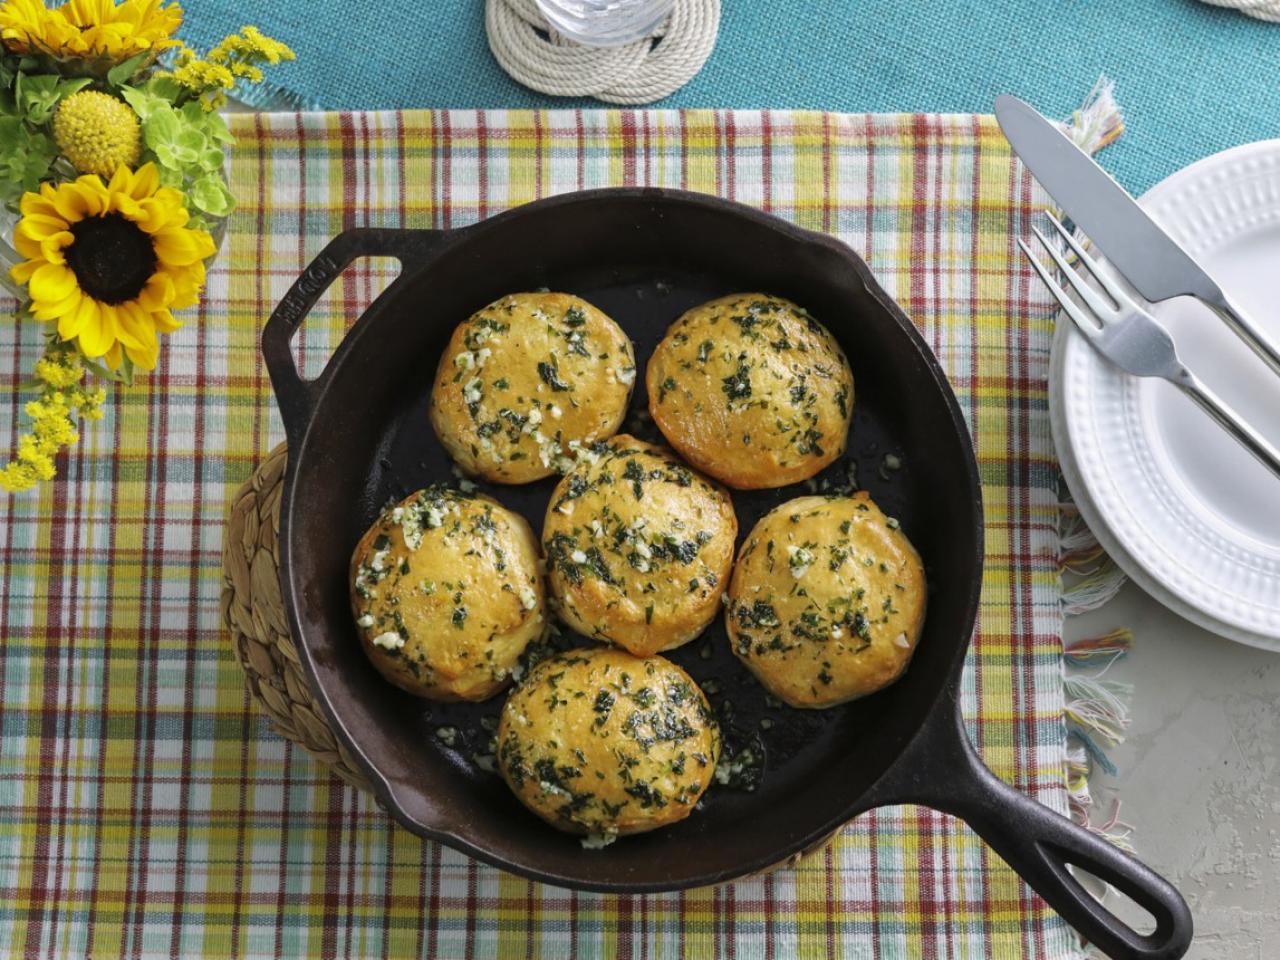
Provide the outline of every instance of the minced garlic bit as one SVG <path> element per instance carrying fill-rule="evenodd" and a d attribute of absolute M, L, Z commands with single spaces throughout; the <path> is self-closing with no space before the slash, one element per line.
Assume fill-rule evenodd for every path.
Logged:
<path fill-rule="evenodd" d="M 587 559 L 586 553 L 580 550 L 575 550 L 571 555 L 571 559 L 576 563 L 585 563 Z"/>
<path fill-rule="evenodd" d="M 367 612 L 358 618 L 357 625 L 366 629 L 373 626 L 374 622 L 374 618 L 372 614 Z"/>
<path fill-rule="evenodd" d="M 465 403 L 470 404 L 477 403 L 481 400 L 482 392 L 482 383 L 479 377 L 473 377 L 464 385 L 463 392 L 463 399 Z"/>
<path fill-rule="evenodd" d="M 404 639 L 398 632 L 392 631 L 387 631 L 373 638 L 372 643 L 376 646 L 389 650 L 398 650 L 404 647 L 405 643 Z"/>
<path fill-rule="evenodd" d="M 618 368 L 614 373 L 617 381 L 625 385 L 630 385 L 634 382 L 636 374 L 636 367 L 628 367 L 626 368 Z"/>
<path fill-rule="evenodd" d="M 602 849 L 608 846 L 617 840 L 619 834 L 615 831 L 607 831 L 603 833 L 592 833 L 580 839 L 581 846 L 585 849 L 591 850 Z"/>
<path fill-rule="evenodd" d="M 899 633 L 894 639 L 894 644 L 903 649 L 909 648 L 910 644 L 908 639 L 905 633 Z"/>
<path fill-rule="evenodd" d="M 806 548 L 793 545 L 787 545 L 790 570 L 793 577 L 797 579 L 802 578 L 808 571 L 814 560 L 814 555 L 812 551 Z"/>
<path fill-rule="evenodd" d="M 537 605 L 537 595 L 535 590 L 530 586 L 523 586 L 520 592 L 520 600 L 525 610 L 533 610 Z"/>
<path fill-rule="evenodd" d="M 441 726 L 436 729 L 435 734 L 440 741 L 447 746 L 451 747 L 455 745 L 458 737 L 458 731 L 456 727 L 450 726 Z"/>

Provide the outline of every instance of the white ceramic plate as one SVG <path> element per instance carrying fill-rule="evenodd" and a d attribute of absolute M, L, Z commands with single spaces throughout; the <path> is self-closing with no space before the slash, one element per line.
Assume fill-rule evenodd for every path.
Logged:
<path fill-rule="evenodd" d="M 1280 652 L 1280 482 L 1171 385 L 1162 381 L 1129 377 L 1100 357 L 1067 318 L 1059 318 L 1049 389 L 1054 437 L 1066 479 L 1084 518 L 1105 549 L 1132 579 L 1176 613 L 1222 636 Z M 1177 172 L 1140 198 L 1141 205 L 1219 280 L 1261 327 L 1280 337 L 1280 140 L 1269 140 L 1220 153 Z M 1155 305 L 1152 311 L 1172 332 L 1184 362 L 1273 442 L 1280 445 L 1280 382 L 1220 320 L 1195 301 L 1181 298 Z"/>

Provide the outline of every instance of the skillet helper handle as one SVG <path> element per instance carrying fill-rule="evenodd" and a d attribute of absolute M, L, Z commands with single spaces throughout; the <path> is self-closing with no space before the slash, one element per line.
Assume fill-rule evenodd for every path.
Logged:
<path fill-rule="evenodd" d="M 401 261 L 401 267 L 420 260 L 445 236 L 444 231 L 376 228 L 356 228 L 347 230 L 333 238 L 305 269 L 278 304 L 262 330 L 261 348 L 291 447 L 299 443 L 310 421 L 313 404 L 326 374 L 312 381 L 304 380 L 297 369 L 290 344 L 301 324 L 326 290 L 354 260 L 363 257 L 393 257 Z"/>
<path fill-rule="evenodd" d="M 980 835 L 1055 911 L 1093 945 L 1115 960 L 1179 960 L 1189 948 L 1193 931 L 1191 914 L 1183 898 L 1169 882 L 1112 844 L 1005 783 L 985 767 L 968 740 L 953 693 L 937 709 L 894 766 L 872 790 L 873 805 L 917 802 L 959 817 Z M 1139 933 L 1106 908 L 1067 869 L 1072 864 L 1117 888 L 1154 917 L 1157 927 L 1150 934 Z"/>

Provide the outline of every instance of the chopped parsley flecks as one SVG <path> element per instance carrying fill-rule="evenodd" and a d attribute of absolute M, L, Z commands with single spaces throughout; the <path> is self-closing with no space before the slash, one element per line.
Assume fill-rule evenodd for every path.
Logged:
<path fill-rule="evenodd" d="M 780 626 L 780 621 L 772 604 L 761 600 L 757 600 L 750 604 L 738 604 L 735 613 L 739 625 L 746 628 L 761 627 L 767 628 Z"/>
<path fill-rule="evenodd" d="M 745 360 L 745 354 L 740 356 L 737 369 L 734 374 L 722 379 L 723 391 L 731 402 L 752 397 L 752 387 L 750 379 L 750 369 Z"/>
<path fill-rule="evenodd" d="M 573 387 L 560 378 L 557 360 L 553 357 L 547 361 L 538 361 L 537 370 L 540 377 L 553 391 L 560 392 L 570 391 Z"/>
<path fill-rule="evenodd" d="M 848 401 L 849 391 L 847 385 L 841 385 L 835 394 L 834 399 L 842 418 L 848 418 Z"/>
<path fill-rule="evenodd" d="M 643 498 L 643 483 L 647 477 L 644 470 L 636 459 L 632 458 L 627 460 L 623 473 L 623 479 L 628 480 L 632 483 L 632 489 L 635 497 L 638 501 Z"/>

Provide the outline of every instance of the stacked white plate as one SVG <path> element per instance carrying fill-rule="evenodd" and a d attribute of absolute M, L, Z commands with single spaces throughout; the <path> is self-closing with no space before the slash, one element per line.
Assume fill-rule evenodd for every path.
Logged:
<path fill-rule="evenodd" d="M 1280 651 L 1280 482 L 1168 382 L 1127 376 L 1101 357 L 1066 318 L 1059 319 L 1054 349 L 1049 396 L 1055 441 L 1067 483 L 1083 515 L 1104 548 L 1131 578 L 1171 610 L 1215 633 L 1248 644 Z M 1280 139 L 1227 150 L 1177 172 L 1139 199 L 1143 207 L 1207 269 L 1260 326 L 1280 339 Z M 1280 446 L 1280 380 L 1218 319 L 1198 302 L 1181 298 L 1154 305 L 1152 312 L 1172 331 L 1183 361 L 1268 438 Z"/>

